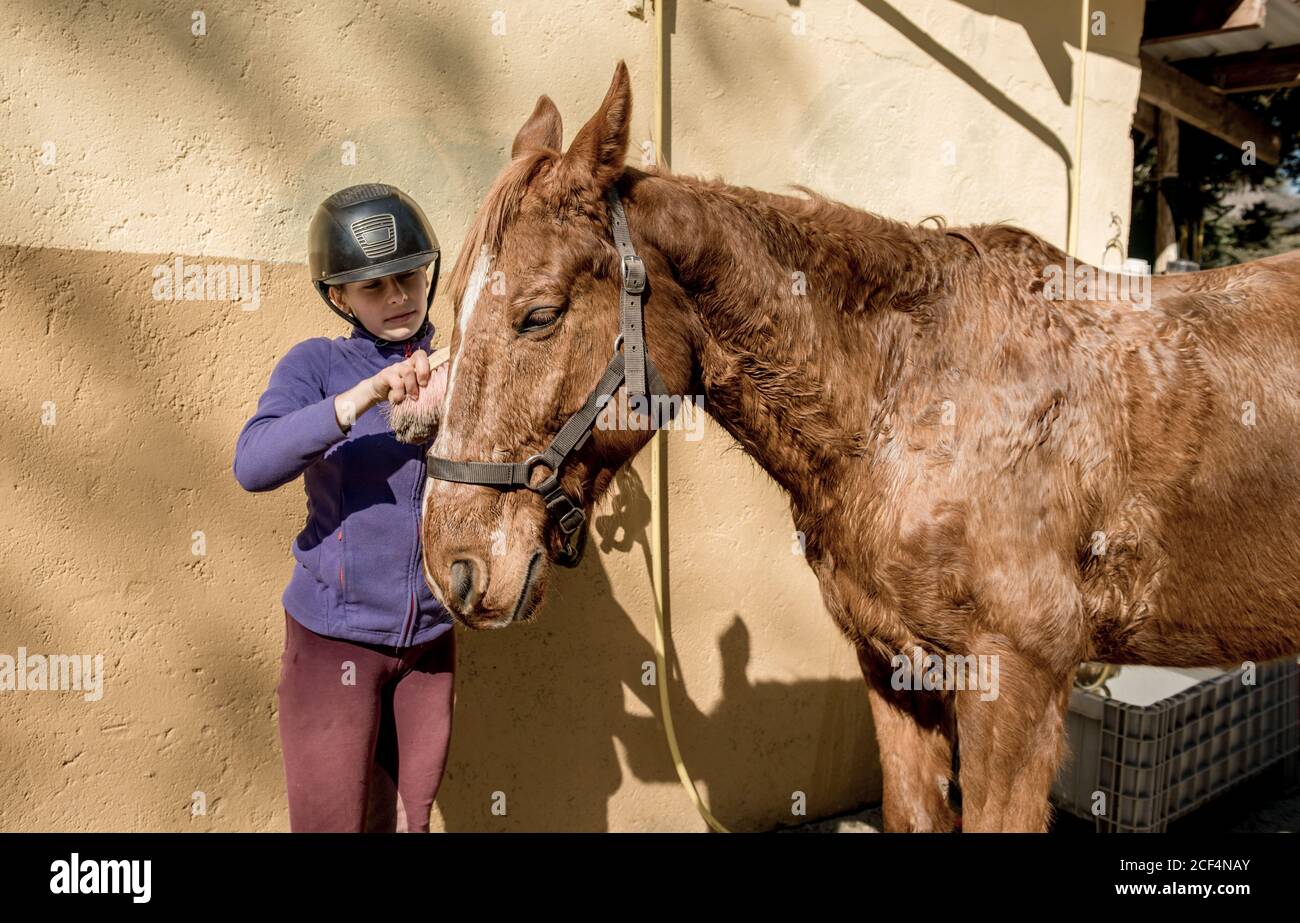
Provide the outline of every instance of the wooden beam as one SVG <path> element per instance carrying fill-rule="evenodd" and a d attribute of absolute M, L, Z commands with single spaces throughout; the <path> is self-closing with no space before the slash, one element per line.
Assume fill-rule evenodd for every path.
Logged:
<path fill-rule="evenodd" d="M 1256 159 L 1272 164 L 1279 163 L 1281 142 L 1275 130 L 1263 120 L 1185 74 L 1144 51 L 1141 55 L 1142 72 L 1139 96 L 1161 109 L 1169 111 L 1180 119 L 1239 148 L 1246 142 L 1254 142 Z"/>
<path fill-rule="evenodd" d="M 1247 29 L 1261 28 L 1264 24 L 1268 0 L 1198 0 L 1191 2 L 1184 0 L 1164 0 L 1164 2 L 1148 2 L 1145 9 L 1143 45 L 1153 44 Z"/>
<path fill-rule="evenodd" d="M 1177 62 L 1177 67 L 1217 91 L 1223 93 L 1239 93 L 1300 85 L 1300 44 L 1281 47 L 1264 49 L 1235 54 L 1183 60 Z"/>
<path fill-rule="evenodd" d="M 1157 110 L 1149 101 L 1139 99 L 1136 107 L 1133 124 L 1133 128 L 1149 138 L 1156 138 Z"/>

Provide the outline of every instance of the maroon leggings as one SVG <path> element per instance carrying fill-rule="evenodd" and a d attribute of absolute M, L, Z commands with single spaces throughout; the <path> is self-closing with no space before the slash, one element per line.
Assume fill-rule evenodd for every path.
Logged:
<path fill-rule="evenodd" d="M 403 649 L 324 637 L 304 627 L 286 612 L 286 639 L 278 688 L 279 724 L 292 832 L 428 832 L 431 808 L 445 767 L 452 725 L 455 651 L 454 629 L 427 643 Z"/>

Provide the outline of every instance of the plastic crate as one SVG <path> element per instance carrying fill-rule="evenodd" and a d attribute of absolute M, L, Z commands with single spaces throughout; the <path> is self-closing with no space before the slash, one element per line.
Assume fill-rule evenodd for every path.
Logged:
<path fill-rule="evenodd" d="M 1073 688 L 1066 722 L 1070 751 L 1054 784 L 1051 795 L 1058 808 L 1096 822 L 1097 831 L 1155 832 L 1235 785 L 1284 760 L 1289 774 L 1293 776 L 1300 747 L 1300 664 L 1291 657 L 1258 664 L 1254 686 L 1242 683 L 1243 669 L 1224 672 L 1125 667 L 1129 684 L 1144 683 L 1152 689 L 1180 674 L 1188 688 L 1140 706 L 1086 690 Z M 1105 795 L 1104 813 L 1093 818 L 1095 792 Z M 1214 673 L 1213 678 L 1196 680 L 1196 674 Z"/>

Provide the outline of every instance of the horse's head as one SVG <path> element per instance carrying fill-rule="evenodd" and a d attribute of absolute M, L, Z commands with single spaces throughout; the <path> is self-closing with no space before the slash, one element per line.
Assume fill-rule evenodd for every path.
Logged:
<path fill-rule="evenodd" d="M 523 462 L 546 449 L 567 421 L 586 404 L 610 363 L 621 328 L 620 301 L 624 291 L 623 262 L 615 243 L 607 192 L 624 174 L 631 104 L 630 79 L 621 61 L 603 103 L 562 155 L 561 117 L 549 97 L 542 96 L 514 140 L 511 160 L 493 184 L 472 225 L 449 282 L 456 307 L 450 376 L 437 437 L 429 453 L 431 474 L 453 470 L 435 467 L 435 461 L 495 463 L 495 473 L 516 476 L 504 463 Z M 426 486 L 422 533 L 425 575 L 430 587 L 462 624 L 474 628 L 502 627 L 514 621 L 531 619 L 541 604 L 552 562 L 571 563 L 580 552 L 579 532 L 564 528 L 578 522 L 584 538 L 591 507 L 621 467 L 650 439 L 653 431 L 628 412 L 626 391 L 620 388 L 589 436 L 556 471 L 543 462 L 527 470 L 523 479 L 534 488 L 551 480 L 552 509 L 538 492 L 431 476 Z M 631 228 L 638 252 L 651 266 L 656 298 L 645 287 L 645 326 L 650 355 L 669 392 L 687 392 L 691 363 L 685 332 L 663 316 L 681 294 L 661 271 L 661 258 Z M 567 502 L 577 513 L 561 524 Z"/>

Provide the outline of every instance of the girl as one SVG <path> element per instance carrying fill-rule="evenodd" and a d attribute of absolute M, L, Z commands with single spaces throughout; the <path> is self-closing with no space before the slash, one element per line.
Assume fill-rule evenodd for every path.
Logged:
<path fill-rule="evenodd" d="M 277 698 L 292 831 L 426 830 L 446 759 L 452 723 L 455 644 L 451 616 L 429 592 L 423 574 L 419 532 L 428 440 L 422 445 L 399 444 L 389 423 L 398 407 L 431 423 L 446 389 L 446 364 L 431 368 L 427 351 L 434 331 L 427 314 L 436 290 L 440 251 L 433 231 L 419 206 L 398 188 L 367 183 L 337 191 L 317 209 L 309 229 L 309 271 L 326 305 L 353 326 L 350 337 L 313 337 L 297 344 L 277 363 L 255 413 L 238 435 L 233 468 L 236 479 L 247 491 L 269 491 L 303 476 L 307 502 L 307 522 L 291 547 L 297 564 L 282 597 L 286 635 Z"/>

